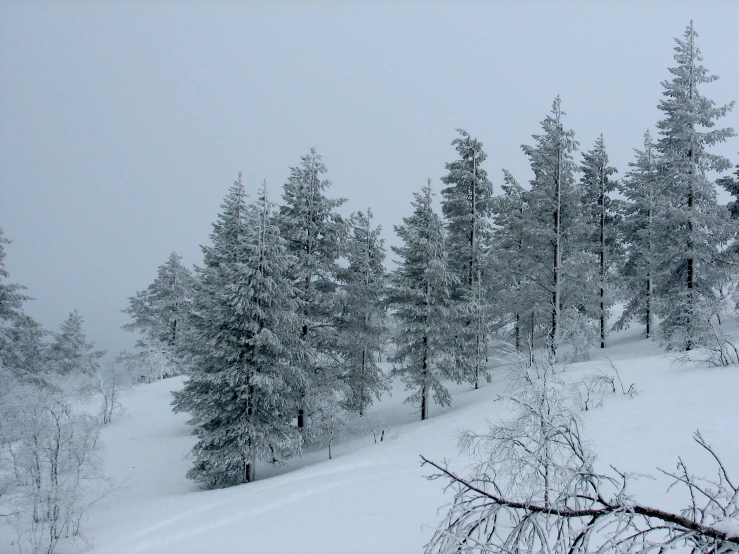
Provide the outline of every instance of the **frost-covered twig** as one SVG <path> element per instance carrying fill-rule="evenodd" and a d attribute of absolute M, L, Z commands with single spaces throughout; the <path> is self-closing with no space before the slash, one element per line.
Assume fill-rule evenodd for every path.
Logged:
<path fill-rule="evenodd" d="M 681 459 L 676 473 L 664 472 L 689 489 L 692 498 L 691 506 L 678 514 L 642 504 L 626 493 L 631 475 L 616 470 L 617 477 L 595 474 L 590 468 L 589 457 L 574 433 L 570 458 L 565 464 L 550 468 L 550 475 L 569 475 L 569 479 L 549 481 L 555 486 L 545 495 L 534 487 L 511 487 L 506 475 L 499 471 L 500 464 L 493 463 L 468 479 L 450 471 L 446 465 L 434 462 L 422 456 L 422 466 L 427 464 L 439 471 L 429 479 L 445 478 L 456 492 L 454 501 L 446 517 L 427 546 L 426 553 L 546 552 L 555 554 L 594 553 L 637 553 L 660 552 L 682 544 L 697 553 L 726 553 L 739 551 L 739 490 L 732 482 L 722 461 L 697 431 L 694 440 L 709 452 L 718 466 L 718 481 L 691 476 Z M 538 453 L 529 449 L 531 457 Z"/>

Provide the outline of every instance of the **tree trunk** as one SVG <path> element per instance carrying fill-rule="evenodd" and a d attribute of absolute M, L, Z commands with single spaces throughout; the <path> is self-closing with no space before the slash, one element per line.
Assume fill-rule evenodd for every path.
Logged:
<path fill-rule="evenodd" d="M 423 336 L 423 358 L 422 369 L 423 381 L 421 395 L 421 419 L 424 420 L 428 418 L 428 340 L 427 336 Z"/>
<path fill-rule="evenodd" d="M 688 207 L 689 223 L 687 271 L 687 285 L 688 337 L 685 350 L 690 351 L 693 347 L 693 339 L 695 311 L 694 304 L 694 255 L 693 251 L 694 243 L 694 200 L 695 192 L 694 188 L 695 166 L 694 152 L 693 143 L 694 129 L 691 129 L 691 144 L 688 150 L 689 168 L 688 172 L 689 182 Z M 694 64 L 691 64 L 691 69 L 689 95 L 691 102 L 693 98 L 694 79 L 693 74 Z M 693 42 L 693 36 L 691 33 L 691 55 L 694 51 Z"/>
<path fill-rule="evenodd" d="M 557 170 L 555 178 L 555 206 L 553 214 L 554 239 L 553 250 L 553 272 L 552 311 L 552 322 L 549 340 L 550 340 L 550 350 L 553 357 L 556 357 L 556 345 L 560 311 L 560 284 L 559 280 L 561 249 L 561 181 L 560 183 L 561 173 L 560 161 L 558 157 L 557 166 Z M 561 155 L 558 151 L 558 156 Z"/>
<path fill-rule="evenodd" d="M 648 240 L 647 279 L 646 321 L 646 338 L 650 338 L 651 336 L 652 308 L 652 293 L 653 289 L 652 274 L 653 245 L 652 243 L 653 221 L 653 203 L 654 201 L 651 189 L 649 199 L 650 204 L 648 212 Z M 650 152 L 650 165 L 651 163 L 651 150 Z"/>
<path fill-rule="evenodd" d="M 363 415 L 365 398 L 364 396 L 365 390 L 364 382 L 366 361 L 366 355 L 367 351 L 364 346 L 362 350 L 361 377 L 360 381 L 362 389 L 361 387 L 359 402 L 359 414 L 360 418 Z"/>
<path fill-rule="evenodd" d="M 532 366 L 534 361 L 534 357 L 535 323 L 535 313 L 532 309 L 531 316 L 531 324 L 530 329 L 528 335 L 528 340 L 529 356 L 528 367 Z"/>
<path fill-rule="evenodd" d="M 646 310 L 646 338 L 650 338 L 651 334 L 651 300 L 652 284 L 651 273 L 647 279 L 647 287 Z"/>
<path fill-rule="evenodd" d="M 298 410 L 297 423 L 297 427 L 302 430 L 305 426 L 305 414 L 304 403 L 305 393 L 301 391 L 300 400 L 300 406 Z"/>
<path fill-rule="evenodd" d="M 244 454 L 244 482 L 249 483 L 254 481 L 256 477 L 256 472 L 255 474 L 256 466 L 255 457 Z"/>
<path fill-rule="evenodd" d="M 694 195 L 692 173 L 691 171 L 690 182 L 690 188 L 688 200 L 689 220 L 688 254 L 687 265 L 687 294 L 688 330 L 689 332 L 685 350 L 690 351 L 693 346 L 692 333 L 694 330 L 694 320 L 695 316 L 694 311 L 694 271 L 693 244 L 694 224 L 693 217 Z M 692 157 L 692 150 L 688 155 Z"/>
<path fill-rule="evenodd" d="M 305 398 L 306 392 L 304 389 L 300 391 L 300 396 L 298 412 L 297 419 L 297 425 L 299 429 L 303 429 L 305 426 Z M 304 342 L 307 342 L 308 329 L 308 325 L 304 323 L 301 333 L 301 337 Z"/>
<path fill-rule="evenodd" d="M 600 334 L 601 342 L 600 347 L 605 349 L 606 320 L 605 305 L 606 269 L 606 245 L 605 222 L 606 209 L 605 172 L 605 163 L 602 168 L 600 177 L 601 181 L 600 194 L 600 290 Z"/>

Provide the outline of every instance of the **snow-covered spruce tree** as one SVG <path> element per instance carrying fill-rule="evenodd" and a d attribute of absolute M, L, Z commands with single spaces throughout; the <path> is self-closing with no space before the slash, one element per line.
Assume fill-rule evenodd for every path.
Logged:
<path fill-rule="evenodd" d="M 531 247 L 527 249 L 529 278 L 536 286 L 536 304 L 542 308 L 546 306 L 550 313 L 548 328 L 548 340 L 551 351 L 555 354 L 561 342 L 563 316 L 576 314 L 581 300 L 576 292 L 588 288 L 577 286 L 587 268 L 594 262 L 582 248 L 582 229 L 578 216 L 580 192 L 574 177 L 576 166 L 572 158 L 577 146 L 573 131 L 563 129 L 561 101 L 558 95 L 553 104 L 552 113 L 542 121 L 543 135 L 533 135 L 535 146 L 522 146 L 523 151 L 529 157 L 534 175 L 529 194 L 529 208 L 526 213 L 526 225 L 532 241 Z"/>
<path fill-rule="evenodd" d="M 234 485 L 255 480 L 256 463 L 261 459 L 271 460 L 298 452 L 302 444 L 299 433 L 292 423 L 296 408 L 294 391 L 303 387 L 302 374 L 293 369 L 299 366 L 299 320 L 296 313 L 301 304 L 286 271 L 293 262 L 279 233 L 272 207 L 263 188 L 257 203 L 249 205 L 240 178 L 229 190 L 211 236 L 213 246 L 203 247 L 204 267 L 195 269 L 199 277 L 196 284 L 188 345 L 192 366 L 183 390 L 174 393 L 174 411 L 190 412 L 198 441 L 192 450 L 196 460 L 187 477 L 214 487 Z"/>
<path fill-rule="evenodd" d="M 446 187 L 442 189 L 442 213 L 445 219 L 450 267 L 457 277 L 457 283 L 452 293 L 460 319 L 457 355 L 457 366 L 467 379 L 478 389 L 481 379 L 488 377 L 486 369 L 488 334 L 486 329 L 487 321 L 488 295 L 483 283 L 487 280 L 483 259 L 489 246 L 493 188 L 482 165 L 487 157 L 480 142 L 461 129 L 456 129 L 460 136 L 452 142 L 459 156 L 457 160 L 445 164 L 448 174 L 441 178 Z"/>
<path fill-rule="evenodd" d="M 90 377 L 96 374 L 99 367 L 99 361 L 105 355 L 107 351 L 95 350 L 95 343 L 88 340 L 83 328 L 84 319 L 75 309 L 61 325 L 59 333 L 53 333 L 54 339 L 48 349 L 48 365 L 51 371 L 57 374 L 67 376 L 85 376 Z"/>
<path fill-rule="evenodd" d="M 535 331 L 550 314 L 539 303 L 541 292 L 532 270 L 533 258 L 530 251 L 535 243 L 527 225 L 529 205 L 529 194 L 508 171 L 504 170 L 503 194 L 494 198 L 494 210 L 493 251 L 492 262 L 496 303 L 493 308 L 496 318 L 494 324 L 496 328 L 512 328 L 514 346 L 518 351 L 527 346 L 529 354 L 533 354 Z"/>
<path fill-rule="evenodd" d="M 660 198 L 659 185 L 659 164 L 651 136 L 648 130 L 644 135 L 643 151 L 635 149 L 636 156 L 634 161 L 629 163 L 630 170 L 618 185 L 619 191 L 624 198 L 622 209 L 621 233 L 626 251 L 625 257 L 621 266 L 621 275 L 625 283 L 626 303 L 621 316 L 614 326 L 617 330 L 627 328 L 630 322 L 635 319 L 641 324 L 645 324 L 645 335 L 647 339 L 652 336 L 655 307 L 654 291 L 657 253 L 656 232 Z"/>
<path fill-rule="evenodd" d="M 191 309 L 194 281 L 190 270 L 181 263 L 181 257 L 172 251 L 166 263 L 159 266 L 156 279 L 146 289 L 136 292 L 135 296 L 129 298 L 129 306 L 122 311 L 128 314 L 133 321 L 123 326 L 124 330 L 140 332 L 140 337 L 136 344 L 140 352 L 135 356 L 144 365 L 151 365 L 151 358 L 162 358 L 160 378 L 181 373 L 184 365 L 182 360 L 183 346 L 186 340 L 188 321 Z"/>
<path fill-rule="evenodd" d="M 4 265 L 4 260 L 6 256 L 4 245 L 11 242 L 3 236 L 3 230 L 0 226 L 0 376 L 4 380 L 0 385 L 0 393 L 8 389 L 6 379 L 15 378 L 33 381 L 38 381 L 43 370 L 44 364 L 45 345 L 42 339 L 48 334 L 41 325 L 28 315 L 24 313 L 23 304 L 32 298 L 23 293 L 25 286 L 15 283 L 7 282 L 10 276 Z"/>
<path fill-rule="evenodd" d="M 304 375 L 305 388 L 296 391 L 298 398 L 298 428 L 308 428 L 307 418 L 311 412 L 312 397 L 323 394 L 330 395 L 339 384 L 336 363 L 337 339 L 335 318 L 337 304 L 335 297 L 338 285 L 339 258 L 343 253 L 348 224 L 335 210 L 344 203 L 346 199 L 330 199 L 324 194 L 332 182 L 321 177 L 328 171 L 314 147 L 310 153 L 301 157 L 301 165 L 291 168 L 290 177 L 284 186 L 283 199 L 284 204 L 280 207 L 279 223 L 281 235 L 286 241 L 288 252 L 294 256 L 294 261 L 289 268 L 289 275 L 297 285 L 301 302 L 299 314 L 302 320 L 301 336 L 303 341 L 303 350 L 300 367 Z"/>
<path fill-rule="evenodd" d="M 23 381 L 32 382 L 39 384 L 48 384 L 47 376 L 48 368 L 48 345 L 44 339 L 50 333 L 42 325 L 33 318 L 21 311 L 10 320 L 3 323 L 3 327 L 0 331 L 4 336 L 5 343 L 0 351 L 0 366 L 6 370 L 8 374 Z"/>
<path fill-rule="evenodd" d="M 6 256 L 4 245 L 11 242 L 3 236 L 5 234 L 1 226 L 0 229 L 0 354 L 6 350 L 11 339 L 6 329 L 10 326 L 14 325 L 23 314 L 23 303 L 31 298 L 23 294 L 24 286 L 14 283 L 10 283 L 6 282 L 10 275 L 6 269 L 4 260 Z"/>
<path fill-rule="evenodd" d="M 605 348 L 606 342 L 607 322 L 613 300 L 613 295 L 610 287 L 614 264 L 619 245 L 617 233 L 618 225 L 618 214 L 610 195 L 616 189 L 616 182 L 610 177 L 618 171 L 610 166 L 603 137 L 602 134 L 596 141 L 593 149 L 583 154 L 581 185 L 583 195 L 582 199 L 587 228 L 585 239 L 590 246 L 590 250 L 598 256 L 597 286 L 598 306 L 597 317 L 600 329 L 600 348 Z"/>
<path fill-rule="evenodd" d="M 674 78 L 662 83 L 664 90 L 659 106 L 665 117 L 657 125 L 660 136 L 655 147 L 660 159 L 660 193 L 667 203 L 658 223 L 659 272 L 663 274 L 658 290 L 662 320 L 659 332 L 660 339 L 670 349 L 687 351 L 711 341 L 710 319 L 720 310 L 717 285 L 726 275 L 725 245 L 734 237 L 726 208 L 717 204 L 715 186 L 705 177 L 708 171 L 723 171 L 731 166 L 726 158 L 708 152 L 708 148 L 734 135 L 731 128 L 713 129 L 715 121 L 725 115 L 733 105 L 718 107 L 699 92 L 699 86 L 717 79 L 701 64 L 702 58 L 695 43 L 697 34 L 691 21 L 682 39 L 676 39 L 675 56 L 677 66 L 669 69 Z"/>
<path fill-rule="evenodd" d="M 380 236 L 381 227 L 372 228 L 372 213 L 368 208 L 367 212 L 353 213 L 349 221 L 351 230 L 347 242 L 348 268 L 340 272 L 341 282 L 341 300 L 342 310 L 338 320 L 338 331 L 343 369 L 340 377 L 348 387 L 345 404 L 346 409 L 362 416 L 375 398 L 379 398 L 381 393 L 389 389 L 389 384 L 381 369 L 377 364 L 386 331 L 384 323 L 385 316 L 386 274 L 383 263 L 385 258 L 384 240 Z"/>
<path fill-rule="evenodd" d="M 391 375 L 400 377 L 406 385 L 406 389 L 415 391 L 404 402 L 420 404 L 421 420 L 428 419 L 430 392 L 439 405 L 451 405 L 451 395 L 441 382 L 442 377 L 453 377 L 460 381 L 462 376 L 454 370 L 453 338 L 455 334 L 455 319 L 451 305 L 451 290 L 458 280 L 448 265 L 443 225 L 440 216 L 433 211 L 430 179 L 420 193 L 414 193 L 414 214 L 403 219 L 403 225 L 395 226 L 395 231 L 403 242 L 402 246 L 392 247 L 393 252 L 399 256 L 398 266 L 392 276 L 389 303 L 398 321 L 399 328 L 395 337 L 397 348 L 391 360 L 395 365 Z"/>
<path fill-rule="evenodd" d="M 4 238 L 2 228 L 0 228 L 0 445 L 19 440 L 20 415 L 14 404 L 19 389 L 29 384 L 45 386 L 47 381 L 44 371 L 45 345 L 43 339 L 47 332 L 32 318 L 24 313 L 23 304 L 31 298 L 24 294 L 25 287 L 16 283 L 8 282 L 9 274 L 4 265 L 5 253 L 4 245 L 11 242 Z M 0 489 L 5 489 L 11 484 L 11 475 L 0 476 Z"/>

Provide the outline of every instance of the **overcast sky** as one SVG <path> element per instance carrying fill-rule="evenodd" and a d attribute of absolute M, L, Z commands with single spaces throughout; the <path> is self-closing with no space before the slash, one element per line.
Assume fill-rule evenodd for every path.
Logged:
<path fill-rule="evenodd" d="M 643 134 L 661 117 L 656 107 L 673 58 L 673 41 L 693 18 L 707 67 L 722 79 L 703 88 L 704 94 L 722 104 L 739 97 L 739 1 L 668 2 L 467 2 L 379 2 L 0 2 L 0 224 L 13 242 L 7 249 L 6 268 L 36 298 L 26 310 L 54 331 L 73 308 L 85 316 L 89 338 L 113 351 L 131 347 L 135 337 L 120 330 L 128 297 L 147 286 L 173 249 L 189 264 L 198 263 L 225 192 L 240 170 L 252 192 L 265 178 L 274 200 L 278 200 L 290 169 L 314 145 L 323 156 L 333 184 L 330 195 L 348 197 L 345 213 L 371 206 L 389 244 L 398 244 L 391 227 L 409 213 L 412 196 L 431 177 L 438 192 L 445 162 L 453 161 L 455 128 L 464 128 L 483 142 L 489 175 L 499 193 L 503 167 L 525 182 L 531 175 L 520 144 L 530 144 L 557 93 L 582 150 L 588 150 L 602 131 L 613 164 L 622 176 Z M 714 150 L 739 163 L 739 138 Z M 739 108 L 723 121 L 739 131 Z"/>

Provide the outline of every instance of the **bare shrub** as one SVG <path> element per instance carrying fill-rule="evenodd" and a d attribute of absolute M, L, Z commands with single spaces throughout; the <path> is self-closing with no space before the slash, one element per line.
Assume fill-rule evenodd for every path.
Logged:
<path fill-rule="evenodd" d="M 670 488 L 681 485 L 689 490 L 691 504 L 678 514 L 644 505 L 627 493 L 632 476 L 614 469 L 611 475 L 595 473 L 592 466 L 594 458 L 580 438 L 576 419 L 570 424 L 558 432 L 561 448 L 558 458 L 540 458 L 538 448 L 524 456 L 529 466 L 543 468 L 542 461 L 546 459 L 556 463 L 548 467 L 549 480 L 527 479 L 520 486 L 512 487 L 509 474 L 502 465 L 510 459 L 493 454 L 486 464 L 479 466 L 471 478 L 460 477 L 444 466 L 422 457 L 423 462 L 439 470 L 430 479 L 445 478 L 456 494 L 446 517 L 426 547 L 426 553 L 504 553 L 519 554 L 537 552 L 560 554 L 643 554 L 683 547 L 692 553 L 719 554 L 739 551 L 739 489 L 732 481 L 714 449 L 696 431 L 695 440 L 713 459 L 717 467 L 717 478 L 711 480 L 692 475 L 681 459 L 675 472 L 662 472 L 675 480 Z"/>
<path fill-rule="evenodd" d="M 691 504 L 679 513 L 668 512 L 642 504 L 628 493 L 633 476 L 613 468 L 609 473 L 599 473 L 594 470 L 595 454 L 581 436 L 581 421 L 575 410 L 597 405 L 605 394 L 615 394 L 619 385 L 623 395 L 631 396 L 636 393 L 633 384 L 626 390 L 614 365 L 612 374 L 590 375 L 577 384 L 578 402 L 573 405 L 571 387 L 554 374 L 551 358 L 540 358 L 530 368 L 514 359 L 510 372 L 512 380 L 511 417 L 493 425 L 483 434 L 467 432 L 460 438 L 460 449 L 477 459 L 468 478 L 458 475 L 447 467 L 421 456 L 422 464 L 436 469 L 429 479 L 444 478 L 455 495 L 445 517 L 426 546 L 426 554 L 466 553 L 631 554 L 661 553 L 681 545 L 694 553 L 718 554 L 739 551 L 739 492 L 713 448 L 696 432 L 695 441 L 710 455 L 717 466 L 717 478 L 712 480 L 693 476 L 680 459 L 676 472 L 662 472 L 674 480 L 672 486 L 685 486 L 690 494 Z"/>
<path fill-rule="evenodd" d="M 11 464 L 13 481 L 6 504 L 12 507 L 15 513 L 8 518 L 17 531 L 21 551 L 52 554 L 60 542 L 83 540 L 81 525 L 86 508 L 110 491 L 110 482 L 104 478 L 102 470 L 102 446 L 99 440 L 99 424 L 95 418 L 74 412 L 70 403 L 49 391 L 30 387 L 16 394 L 16 407 L 20 413 L 19 440 L 7 444 L 4 454 Z"/>
<path fill-rule="evenodd" d="M 122 408 L 120 401 L 121 394 L 132 386 L 134 380 L 129 367 L 124 365 L 112 363 L 97 372 L 97 388 L 102 397 L 102 401 L 100 414 L 100 418 L 103 425 L 109 424 L 112 420 L 113 415 L 121 412 Z"/>

